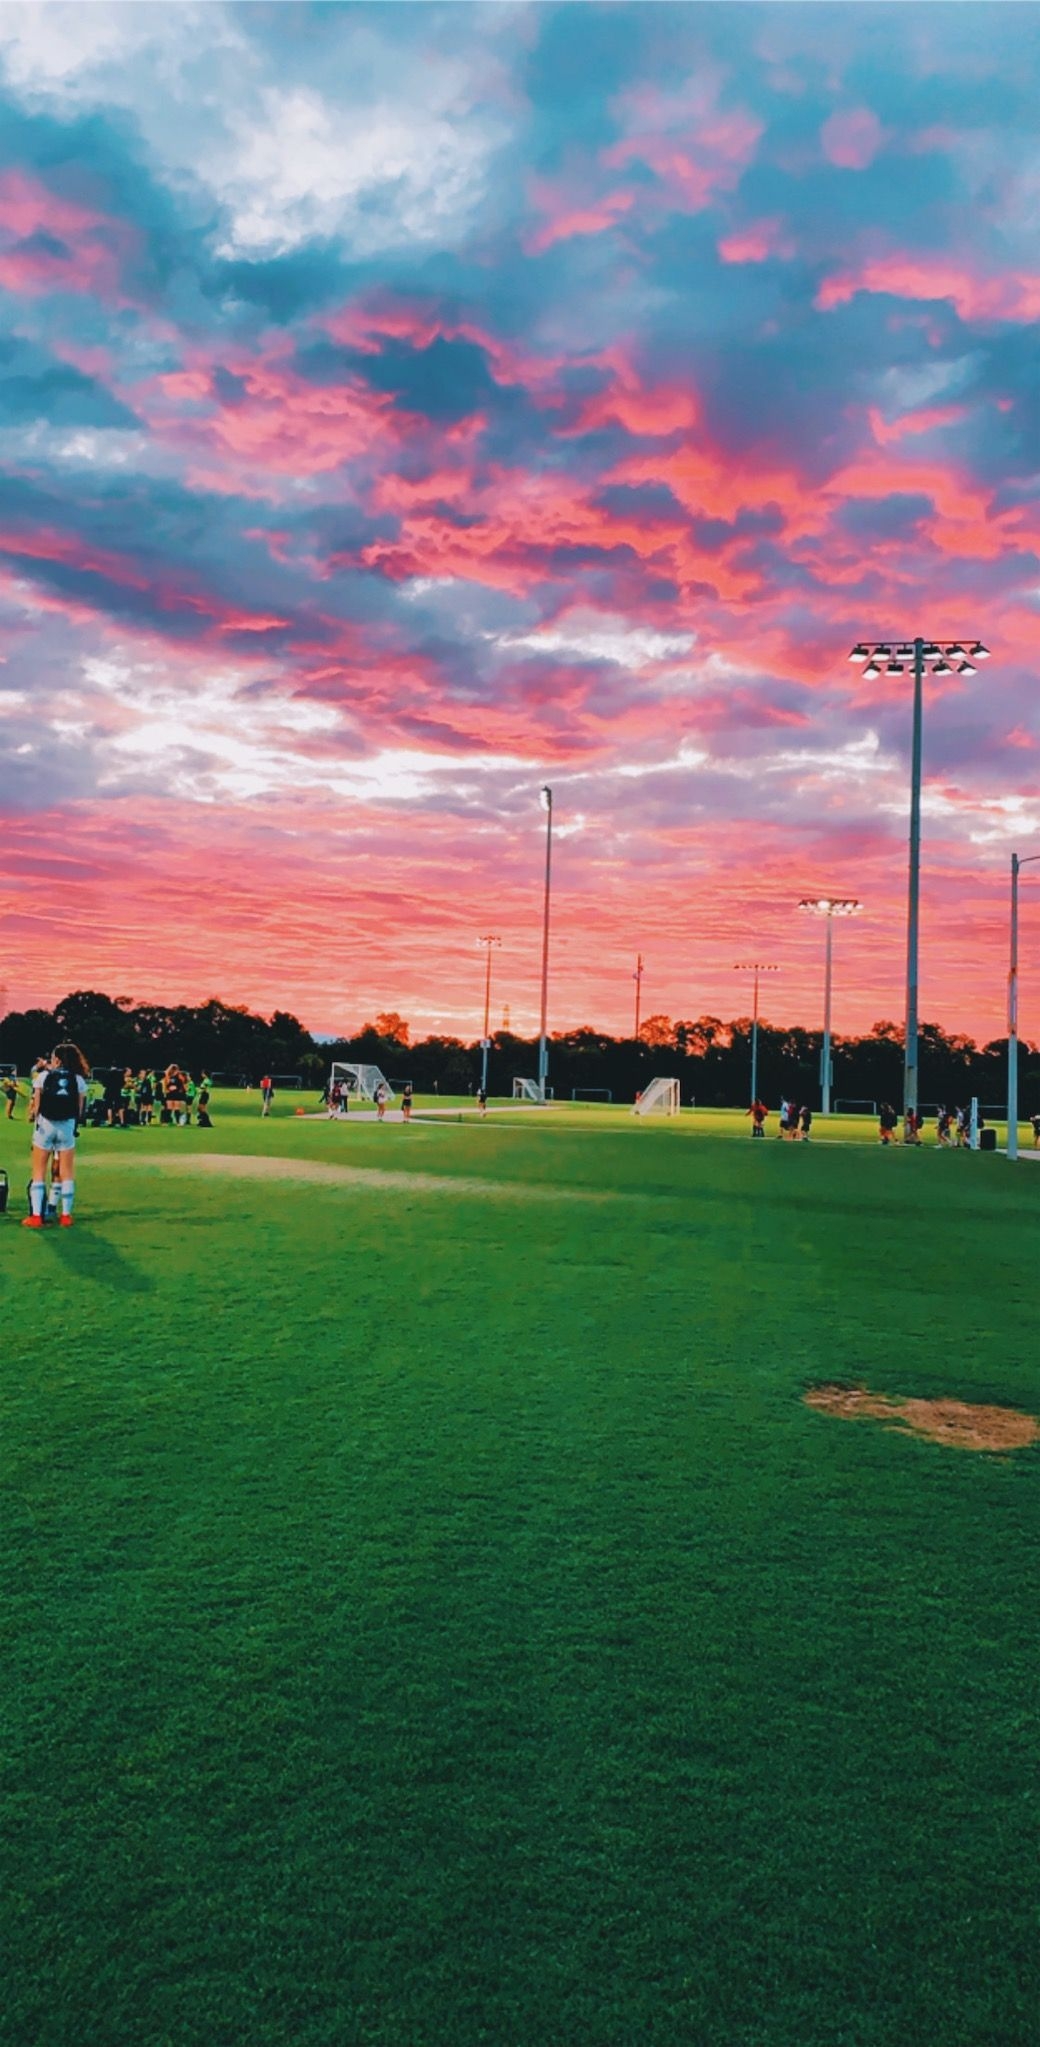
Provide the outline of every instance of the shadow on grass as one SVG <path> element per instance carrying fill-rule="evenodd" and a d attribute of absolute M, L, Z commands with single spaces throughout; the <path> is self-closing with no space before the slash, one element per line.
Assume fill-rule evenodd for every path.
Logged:
<path fill-rule="evenodd" d="M 89 1281 L 115 1291 L 126 1293 L 150 1293 L 155 1291 L 155 1281 L 128 1259 L 93 1227 L 87 1233 L 50 1228 L 41 1234 L 53 1257 L 60 1258 L 63 1265 L 81 1281 Z"/>

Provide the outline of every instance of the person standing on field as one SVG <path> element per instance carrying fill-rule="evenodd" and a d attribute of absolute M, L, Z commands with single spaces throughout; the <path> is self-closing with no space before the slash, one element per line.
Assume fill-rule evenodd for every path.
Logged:
<path fill-rule="evenodd" d="M 402 1093 L 402 1115 L 405 1122 L 410 1122 L 412 1113 L 413 1101 L 413 1087 L 410 1081 L 405 1084 Z"/>
<path fill-rule="evenodd" d="M 23 1227 L 43 1229 L 48 1163 L 57 1155 L 61 1200 L 61 1227 L 72 1227 L 75 1189 L 75 1157 L 76 1135 L 86 1109 L 88 1064 L 79 1048 L 69 1042 L 58 1045 L 46 1069 L 40 1074 L 31 1099 L 30 1116 L 33 1121 L 32 1174 L 30 1185 L 31 1213 L 23 1219 Z"/>
<path fill-rule="evenodd" d="M 879 1142 L 886 1147 L 895 1141 L 894 1134 L 898 1124 L 898 1117 L 896 1111 L 889 1103 L 883 1102 L 880 1107 L 879 1114 Z"/>
<path fill-rule="evenodd" d="M 18 1100 L 19 1093 L 16 1080 L 11 1077 L 5 1077 L 2 1084 L 2 1088 L 6 1101 L 6 1120 L 13 1120 L 15 1107 Z"/>
<path fill-rule="evenodd" d="M 262 1100 L 262 1117 L 266 1118 L 269 1114 L 274 1095 L 274 1084 L 271 1076 L 266 1075 L 261 1078 L 260 1085 Z"/>
<path fill-rule="evenodd" d="M 385 1086 L 381 1081 L 376 1088 L 375 1098 L 377 1113 L 377 1120 L 381 1122 L 385 1119 L 385 1115 L 387 1104 L 387 1091 Z"/>

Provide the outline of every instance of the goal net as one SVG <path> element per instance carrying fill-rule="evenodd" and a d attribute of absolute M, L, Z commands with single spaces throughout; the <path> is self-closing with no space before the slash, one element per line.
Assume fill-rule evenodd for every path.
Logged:
<path fill-rule="evenodd" d="M 332 1062 L 330 1076 L 330 1090 L 337 1080 L 347 1089 L 348 1093 L 373 1102 L 380 1087 L 385 1091 L 385 1098 L 388 1103 L 394 1099 L 394 1091 L 378 1066 L 346 1062 Z"/>
<path fill-rule="evenodd" d="M 587 1088 L 572 1088 L 571 1093 L 572 1102 L 595 1101 L 613 1102 L 613 1092 L 609 1089 Z"/>
<path fill-rule="evenodd" d="M 678 1114 L 680 1109 L 680 1084 L 678 1079 L 657 1077 L 652 1080 L 640 1095 L 634 1106 L 634 1113 L 641 1115 L 660 1113 L 669 1115 Z"/>
<path fill-rule="evenodd" d="M 543 1098 L 538 1083 L 532 1080 L 514 1076 L 513 1085 L 513 1100 L 529 1100 L 539 1104 Z"/>

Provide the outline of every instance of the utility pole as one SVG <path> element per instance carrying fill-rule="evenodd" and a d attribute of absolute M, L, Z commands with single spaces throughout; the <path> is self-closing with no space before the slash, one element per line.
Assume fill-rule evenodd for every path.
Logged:
<path fill-rule="evenodd" d="M 633 978 L 635 982 L 635 1022 L 634 1037 L 638 1042 L 640 1029 L 641 997 L 641 985 L 644 969 L 644 962 L 641 952 L 637 957 L 637 965 Z"/>

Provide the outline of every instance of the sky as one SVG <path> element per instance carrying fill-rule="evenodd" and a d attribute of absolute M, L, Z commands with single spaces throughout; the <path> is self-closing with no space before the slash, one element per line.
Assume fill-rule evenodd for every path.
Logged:
<path fill-rule="evenodd" d="M 393 1008 L 416 1030 L 476 1035 L 483 1021 L 483 936 L 495 934 L 492 1025 L 538 1026 L 546 781 L 555 796 L 549 1025 L 631 1029 L 637 953 L 644 956 L 643 1015 L 747 1014 L 750 960 L 769 962 L 768 1016 L 819 1026 L 824 932 L 798 899 L 832 892 L 862 899 L 861 915 L 835 929 L 835 1029 L 903 1016 L 910 710 L 907 676 L 867 678 L 846 657 L 860 637 L 981 637 L 992 659 L 926 687 L 921 1015 L 986 1040 L 1004 1031 L 1009 855 L 1039 850 L 1040 475 L 1039 10 L 1019 5 L 39 5 L 0 6 L 0 1013 L 86 987 L 168 1003 L 220 996 L 336 1033 Z M 1023 874 L 1022 1033 L 1040 1039 L 1040 994 L 1040 866 Z"/>

